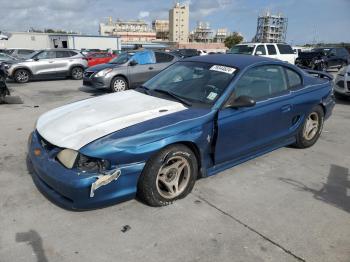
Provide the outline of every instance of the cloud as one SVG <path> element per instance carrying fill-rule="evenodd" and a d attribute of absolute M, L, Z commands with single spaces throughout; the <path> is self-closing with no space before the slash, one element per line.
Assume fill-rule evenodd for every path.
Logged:
<path fill-rule="evenodd" d="M 140 11 L 138 17 L 142 19 L 147 18 L 150 16 L 150 12 L 146 11 Z"/>

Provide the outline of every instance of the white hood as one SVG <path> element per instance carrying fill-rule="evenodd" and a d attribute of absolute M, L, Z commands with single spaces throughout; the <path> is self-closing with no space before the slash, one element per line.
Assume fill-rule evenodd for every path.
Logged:
<path fill-rule="evenodd" d="M 36 128 L 42 137 L 50 143 L 59 147 L 77 150 L 89 143 L 101 137 L 122 129 L 142 122 L 186 109 L 181 103 L 146 95 L 133 90 L 129 90 L 123 92 L 115 93 L 81 101 L 57 108 L 42 115 L 38 120 Z"/>

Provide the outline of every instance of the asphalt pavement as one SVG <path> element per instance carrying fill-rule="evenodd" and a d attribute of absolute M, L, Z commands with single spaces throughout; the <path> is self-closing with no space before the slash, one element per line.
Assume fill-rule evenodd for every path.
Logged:
<path fill-rule="evenodd" d="M 302 150 L 286 147 L 222 172 L 215 176 L 197 181 L 193 191 L 189 196 L 169 206 L 158 208 L 149 207 L 137 200 L 133 200 L 98 210 L 79 212 L 67 211 L 50 202 L 37 190 L 26 168 L 25 160 L 28 135 L 33 129 L 37 118 L 48 110 L 65 104 L 103 94 L 81 86 L 81 81 L 59 80 L 55 81 L 39 81 L 21 85 L 13 83 L 9 84 L 11 91 L 23 99 L 24 105 L 0 105 L 0 262 L 26 261 L 61 261 L 195 261 L 240 261 L 244 262 L 279 261 L 350 262 L 350 101 L 337 101 L 332 117 L 325 123 L 323 134 L 314 147 Z"/>

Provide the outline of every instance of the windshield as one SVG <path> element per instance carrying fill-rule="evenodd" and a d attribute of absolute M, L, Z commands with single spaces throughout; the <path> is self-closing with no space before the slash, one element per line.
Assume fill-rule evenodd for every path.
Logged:
<path fill-rule="evenodd" d="M 225 66 L 199 62 L 186 62 L 178 62 L 170 66 L 145 83 L 144 86 L 152 94 L 151 92 L 166 94 L 167 93 L 178 98 L 185 100 L 191 104 L 196 103 L 208 105 L 212 105 L 222 94 L 235 75 L 236 68 Z"/>
<path fill-rule="evenodd" d="M 237 45 L 232 48 L 231 49 L 228 53 L 235 54 L 243 54 L 250 55 L 252 54 L 254 49 L 254 45 Z"/>
<path fill-rule="evenodd" d="M 110 64 L 123 64 L 129 61 L 129 60 L 132 56 L 134 54 L 128 53 L 125 53 L 121 54 L 117 57 L 113 59 L 108 63 Z"/>

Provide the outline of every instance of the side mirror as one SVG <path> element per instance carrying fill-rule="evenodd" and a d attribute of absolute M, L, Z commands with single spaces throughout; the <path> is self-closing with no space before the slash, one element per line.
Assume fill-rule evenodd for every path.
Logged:
<path fill-rule="evenodd" d="M 133 60 L 131 60 L 129 64 L 131 66 L 135 66 L 139 63 L 137 61 Z"/>
<path fill-rule="evenodd" d="M 261 52 L 263 51 L 256 51 L 255 55 L 259 56 L 264 54 Z"/>
<path fill-rule="evenodd" d="M 256 101 L 251 97 L 247 96 L 240 96 L 236 98 L 235 99 L 233 95 L 226 103 L 225 106 L 225 108 L 235 108 L 248 107 L 252 107 L 256 105 Z"/>
<path fill-rule="evenodd" d="M 39 58 L 36 57 L 32 60 L 36 61 L 39 61 Z"/>

